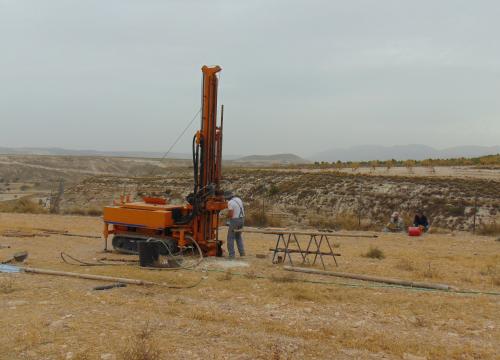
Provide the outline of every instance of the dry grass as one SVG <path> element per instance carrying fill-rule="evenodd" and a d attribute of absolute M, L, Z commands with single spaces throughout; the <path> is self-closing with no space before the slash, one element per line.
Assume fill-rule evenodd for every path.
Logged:
<path fill-rule="evenodd" d="M 287 296 L 294 300 L 299 301 L 305 301 L 317 303 L 323 303 L 329 299 L 328 294 L 322 289 L 315 286 L 307 285 L 297 283 L 287 287 L 285 291 L 284 291 Z"/>
<path fill-rule="evenodd" d="M 47 210 L 38 204 L 34 202 L 28 198 L 22 198 L 20 199 L 0 202 L 0 212 L 15 213 L 29 213 L 36 214 L 47 213 Z"/>
<path fill-rule="evenodd" d="M 451 230 L 443 228 L 435 226 L 431 226 L 428 232 L 430 234 L 449 234 Z"/>
<path fill-rule="evenodd" d="M 272 282 L 281 283 L 290 283 L 296 281 L 296 275 L 292 273 L 287 273 L 283 275 L 278 275 L 273 273 L 270 278 L 270 279 Z"/>
<path fill-rule="evenodd" d="M 430 263 L 428 263 L 427 267 L 422 271 L 422 275 L 424 278 L 433 279 L 441 278 L 441 275 L 436 267 Z"/>
<path fill-rule="evenodd" d="M 493 223 L 485 224 L 481 224 L 481 226 L 477 229 L 476 233 L 480 235 L 493 236 L 495 236 L 500 235 L 500 224 L 496 222 L 491 222 Z"/>
<path fill-rule="evenodd" d="M 311 227 L 321 230 L 336 230 L 338 229 L 338 225 L 334 218 L 322 216 L 315 214 L 316 215 L 309 216 L 308 223 Z"/>
<path fill-rule="evenodd" d="M 85 208 L 79 207 L 73 207 L 64 210 L 63 213 L 67 215 L 91 216 L 97 217 L 102 215 L 103 209 L 98 207 Z"/>
<path fill-rule="evenodd" d="M 259 209 L 252 209 L 247 212 L 245 218 L 245 225 L 257 227 L 282 227 L 282 222 L 280 218 L 276 217 L 269 216 L 266 212 L 263 212 Z"/>
<path fill-rule="evenodd" d="M 232 269 L 227 269 L 224 273 L 218 276 L 217 277 L 218 280 L 225 281 L 229 281 L 233 279 L 233 274 L 231 270 Z"/>
<path fill-rule="evenodd" d="M 359 219 L 356 215 L 347 213 L 343 213 L 335 216 L 329 217 L 319 215 L 315 214 L 309 216 L 308 222 L 309 226 L 313 227 L 320 230 L 365 230 L 363 231 L 379 229 L 378 225 L 366 219 Z"/>
<path fill-rule="evenodd" d="M 272 344 L 270 347 L 270 355 L 269 360 L 291 360 L 293 355 L 289 353 L 279 345 L 277 344 Z"/>
<path fill-rule="evenodd" d="M 16 277 L 16 291 L 0 295 L 0 303 L 6 311 L 0 318 L 0 327 L 10 330 L 0 338 L 1 358 L 58 359 L 70 351 L 77 356 L 79 348 L 87 359 L 99 359 L 103 353 L 112 353 L 119 359 L 140 359 L 160 351 L 162 358 L 193 358 L 210 359 L 243 358 L 267 359 L 348 358 L 370 359 L 375 357 L 402 358 L 407 353 L 432 359 L 494 359 L 500 343 L 500 333 L 496 321 L 500 306 L 497 297 L 483 295 L 479 296 L 378 287 L 365 283 L 304 274 L 287 273 L 269 260 L 249 256 L 242 261 L 249 263 L 249 268 L 231 269 L 231 281 L 224 280 L 226 272 L 208 273 L 208 278 L 193 289 L 178 290 L 134 286 L 102 292 L 89 290 L 98 283 L 86 280 L 22 274 Z M 403 234 L 380 234 L 378 239 L 359 238 L 341 239 L 342 252 L 337 269 L 331 260 L 326 269 L 420 281 L 431 262 L 431 272 L 438 273 L 440 282 L 463 288 L 499 292 L 500 286 L 495 284 L 500 259 L 497 242 L 458 233 L 454 237 L 428 234 L 416 243 Z M 30 266 L 51 269 L 135 278 L 167 283 L 192 284 L 199 274 L 191 271 L 153 272 L 130 266 L 82 268 L 61 263 L 58 252 L 62 249 L 80 259 L 89 260 L 100 256 L 101 244 L 93 239 L 66 237 L 55 233 L 49 237 L 7 238 L 11 250 L 2 249 L 2 255 L 24 249 L 30 253 Z M 0 229 L 29 229 L 45 227 L 78 233 L 99 234 L 101 223 L 97 218 L 46 215 L 0 214 Z M 266 252 L 274 238 L 249 233 L 244 235 L 249 255 Z M 358 256 L 374 244 L 391 255 L 381 262 Z M 155 326 L 144 337 L 140 333 L 145 319 L 154 319 Z M 64 327 L 47 332 L 47 325 L 64 318 Z M 305 283 L 301 280 L 325 281 L 328 285 Z M 357 287 L 344 286 L 340 283 L 354 283 Z M 258 273 L 271 279 L 262 279 Z"/>
<path fill-rule="evenodd" d="M 0 277 L 0 294 L 9 294 L 15 291 L 16 290 L 15 286 L 15 282 L 13 278 L 11 277 L 2 277 L 4 276 Z"/>
<path fill-rule="evenodd" d="M 385 258 L 384 252 L 380 249 L 378 247 L 370 246 L 369 250 L 365 253 L 363 255 L 364 257 L 382 260 L 383 259 Z"/>
<path fill-rule="evenodd" d="M 120 359 L 125 360 L 161 360 L 161 352 L 159 348 L 159 340 L 155 335 L 155 330 L 148 321 L 147 323 L 137 330 L 129 337 L 123 350 L 119 352 Z"/>
<path fill-rule="evenodd" d="M 257 278 L 258 277 L 257 273 L 253 270 L 250 270 L 248 271 L 244 274 L 245 278 L 250 279 L 252 280 Z"/>
<path fill-rule="evenodd" d="M 403 259 L 401 259 L 394 267 L 400 270 L 407 271 L 412 272 L 410 271 L 415 271 L 416 268 L 414 262 L 411 260 L 407 258 Z"/>
<path fill-rule="evenodd" d="M 480 275 L 487 277 L 490 279 L 493 286 L 500 286 L 500 265 L 496 264 L 492 265 L 493 264 L 488 264 L 484 269 L 480 271 Z"/>

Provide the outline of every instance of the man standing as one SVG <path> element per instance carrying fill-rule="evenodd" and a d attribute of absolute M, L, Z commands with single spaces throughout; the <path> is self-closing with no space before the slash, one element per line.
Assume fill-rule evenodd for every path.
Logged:
<path fill-rule="evenodd" d="M 230 192 L 225 192 L 225 198 L 228 202 L 228 225 L 227 246 L 230 259 L 235 257 L 234 241 L 236 240 L 237 247 L 239 252 L 240 256 L 245 256 L 244 244 L 243 243 L 242 233 L 238 231 L 237 233 L 235 230 L 242 230 L 244 225 L 244 217 L 245 215 L 243 202 L 239 197 L 235 196 Z"/>

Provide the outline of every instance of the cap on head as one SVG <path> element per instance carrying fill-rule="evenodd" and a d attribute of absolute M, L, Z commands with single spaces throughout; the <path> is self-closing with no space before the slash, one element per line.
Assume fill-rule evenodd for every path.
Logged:
<path fill-rule="evenodd" d="M 229 200 L 233 198 L 234 196 L 233 192 L 229 191 L 224 191 L 224 196 L 225 200 Z"/>
<path fill-rule="evenodd" d="M 397 212 L 393 212 L 392 217 L 394 218 L 399 217 L 399 213 Z"/>

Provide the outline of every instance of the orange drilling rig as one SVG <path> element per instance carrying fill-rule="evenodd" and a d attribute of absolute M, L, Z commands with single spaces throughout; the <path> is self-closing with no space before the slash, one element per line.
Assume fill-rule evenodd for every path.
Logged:
<path fill-rule="evenodd" d="M 104 237 L 107 244 L 108 235 L 113 234 L 112 244 L 113 248 L 121 252 L 134 254 L 138 253 L 141 242 L 152 241 L 161 242 L 160 253 L 174 253 L 195 242 L 205 256 L 222 256 L 222 241 L 218 239 L 219 215 L 221 210 L 227 208 L 227 203 L 224 198 L 224 194 L 220 187 L 222 164 L 222 141 L 223 117 L 221 112 L 220 126 L 217 125 L 217 102 L 218 78 L 217 73 L 222 70 L 219 66 L 203 66 L 201 117 L 201 127 L 193 137 L 192 148 L 193 156 L 194 184 L 193 191 L 187 198 L 187 203 L 183 205 L 168 204 L 164 198 L 143 197 L 143 201 L 135 202 L 123 201 L 113 206 L 106 206 L 103 211 L 104 229 Z"/>

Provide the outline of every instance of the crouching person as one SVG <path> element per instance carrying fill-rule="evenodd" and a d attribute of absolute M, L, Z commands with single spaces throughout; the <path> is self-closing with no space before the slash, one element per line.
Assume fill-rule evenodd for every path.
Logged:
<path fill-rule="evenodd" d="M 394 212 L 391 217 L 389 222 L 384 229 L 385 232 L 403 232 L 405 231 L 405 227 L 404 222 L 399 213 L 398 212 Z"/>
<path fill-rule="evenodd" d="M 426 232 L 428 231 L 430 226 L 427 218 L 424 214 L 422 210 L 418 210 L 416 214 L 414 220 L 413 226 L 418 227 L 424 232 Z"/>
<path fill-rule="evenodd" d="M 245 256 L 244 244 L 243 241 L 242 232 L 235 230 L 242 230 L 244 225 L 244 219 L 245 215 L 243 202 L 239 197 L 235 196 L 230 192 L 225 192 L 225 198 L 228 203 L 228 223 L 227 246 L 229 258 L 235 258 L 235 253 L 234 242 L 236 241 L 237 248 L 240 256 Z"/>

